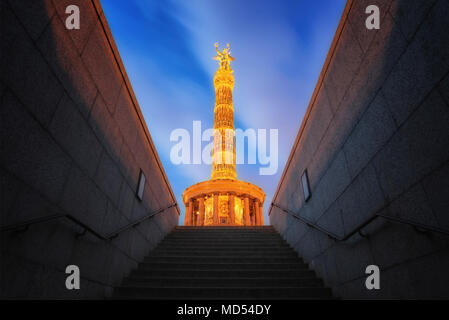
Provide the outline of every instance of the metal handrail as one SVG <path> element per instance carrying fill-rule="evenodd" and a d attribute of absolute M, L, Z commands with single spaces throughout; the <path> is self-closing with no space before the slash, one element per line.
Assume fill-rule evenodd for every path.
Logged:
<path fill-rule="evenodd" d="M 382 218 L 404 224 L 411 225 L 419 232 L 426 232 L 430 231 L 439 233 L 449 235 L 449 231 L 444 229 L 423 224 L 413 221 L 401 218 L 388 216 L 383 214 L 377 213 L 372 216 L 360 224 L 349 233 L 344 236 L 339 236 L 332 232 L 321 227 L 315 223 L 305 218 L 298 215 L 292 211 L 282 207 L 278 204 L 272 203 L 271 206 L 276 207 L 280 209 L 286 214 L 290 215 L 306 224 L 308 226 L 326 234 L 330 238 L 336 241 L 345 241 L 358 232 L 361 237 L 366 237 L 366 235 L 362 233 L 361 229 L 362 229 L 373 221 L 378 218 Z"/>
<path fill-rule="evenodd" d="M 102 240 L 110 240 L 115 238 L 121 233 L 125 231 L 138 225 L 144 221 L 170 208 L 177 206 L 177 202 L 169 206 L 150 213 L 147 215 L 118 229 L 115 231 L 106 235 L 101 234 L 77 218 L 72 215 L 68 214 L 55 214 L 43 217 L 32 219 L 27 221 L 6 226 L 0 228 L 0 232 L 3 232 L 15 230 L 19 230 L 22 232 L 28 230 L 29 226 L 36 224 L 45 222 L 56 219 L 65 218 L 83 228 L 83 231 L 77 234 L 77 237 L 84 235 L 86 232 L 90 232 L 93 235 Z"/>

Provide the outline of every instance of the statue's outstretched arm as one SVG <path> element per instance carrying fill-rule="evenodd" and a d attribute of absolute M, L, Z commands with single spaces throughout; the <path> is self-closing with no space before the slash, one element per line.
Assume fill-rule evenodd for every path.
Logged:
<path fill-rule="evenodd" d="M 218 50 L 218 43 L 217 42 L 213 45 L 215 45 L 216 50 L 219 57 L 222 57 L 222 53 Z"/>

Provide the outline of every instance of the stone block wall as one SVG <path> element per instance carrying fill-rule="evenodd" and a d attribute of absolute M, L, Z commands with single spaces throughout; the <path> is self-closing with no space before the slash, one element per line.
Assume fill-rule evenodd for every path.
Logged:
<path fill-rule="evenodd" d="M 1 1 L 1 36 L 0 127 L 2 142 L 0 170 L 1 182 L 1 227 L 55 214 L 70 214 L 102 235 L 107 235 L 154 212 L 172 206 L 176 201 L 154 146 L 98 0 L 52 0 L 18 1 Z M 109 296 L 113 289 L 137 264 L 178 222 L 179 209 L 173 206 L 109 241 L 101 240 L 88 233 L 80 237 L 75 236 L 83 229 L 66 219 L 52 220 L 30 226 L 26 232 L 1 232 L 1 297 L 62 298 L 98 298 Z M 65 286 L 65 267 L 72 264 L 78 265 L 81 275 L 81 290 L 67 290 Z M 77 5 L 80 9 L 80 30 L 68 30 L 65 26 L 67 5 Z M 142 170 L 146 178 L 143 200 L 139 200 L 136 195 L 139 175 Z"/>
<path fill-rule="evenodd" d="M 449 231 L 449 32 L 449 2 L 445 0 L 373 0 L 350 0 L 347 4 L 329 52 L 276 193 L 272 202 L 341 237 L 345 236 L 375 214 L 389 215 Z M 357 234 L 343 242 L 331 240 L 322 232 L 310 227 L 273 205 L 270 210 L 271 223 L 341 298 L 449 298 L 449 237 L 435 232 L 423 233 L 411 226 L 378 218 L 361 230 L 366 238 Z M 379 265 L 381 272 L 381 290 L 367 290 L 365 286 L 365 267 L 371 264 Z M 380 30 L 367 30 L 365 7 L 376 4 L 380 9 Z M 311 199 L 305 201 L 300 178 L 306 169 L 310 183 Z"/>

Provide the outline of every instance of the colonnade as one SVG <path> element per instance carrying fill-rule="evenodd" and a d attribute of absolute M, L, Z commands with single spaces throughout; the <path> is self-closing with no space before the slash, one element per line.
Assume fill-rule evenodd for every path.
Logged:
<path fill-rule="evenodd" d="M 235 197 L 238 197 L 243 200 L 243 226 L 260 226 L 264 224 L 263 219 L 263 204 L 259 199 L 253 198 L 246 194 L 238 195 L 234 193 L 217 193 L 205 194 L 189 199 L 185 204 L 186 210 L 184 224 L 186 226 L 205 226 L 205 201 L 206 197 L 213 197 L 213 223 L 208 225 L 236 225 L 235 212 Z M 228 195 L 228 220 L 224 223 L 219 220 L 219 195 Z M 198 211 L 195 211 L 195 207 L 198 207 Z"/>

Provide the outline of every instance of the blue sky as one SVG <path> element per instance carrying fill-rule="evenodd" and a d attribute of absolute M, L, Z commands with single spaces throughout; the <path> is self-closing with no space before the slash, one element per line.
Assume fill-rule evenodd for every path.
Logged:
<path fill-rule="evenodd" d="M 345 0 L 284 0 L 280 1 L 230 0 L 225 1 L 207 0 L 147 0 L 100 0 L 151 135 L 181 209 L 180 224 L 184 221 L 184 208 L 181 195 L 185 188 L 200 181 L 209 180 L 211 172 L 211 165 L 173 165 L 170 160 L 170 150 L 176 144 L 170 141 L 170 134 L 174 129 L 183 128 L 192 133 L 192 121 L 201 120 L 203 130 L 213 126 L 214 91 L 212 80 L 219 63 L 211 58 L 216 55 L 214 43 L 218 42 L 222 48 L 228 42 L 235 60 L 232 64 L 236 83 L 233 91 L 235 128 L 278 129 L 279 139 L 279 160 L 277 173 L 273 175 L 259 175 L 260 163 L 237 165 L 238 178 L 255 184 L 263 188 L 266 194 L 264 209 L 264 221 L 268 223 L 268 209 L 322 67 L 345 4 Z"/>

